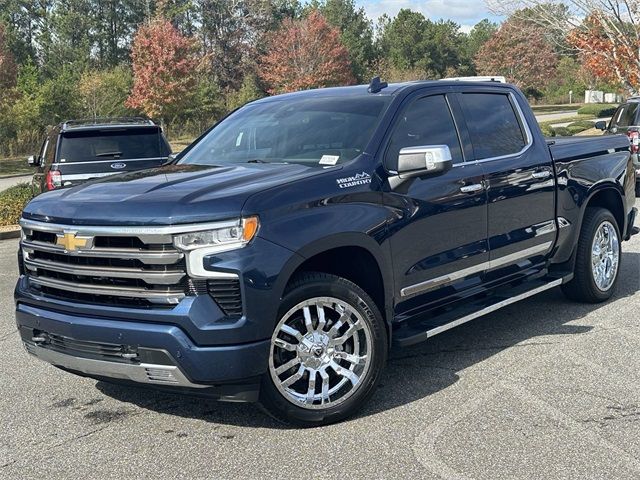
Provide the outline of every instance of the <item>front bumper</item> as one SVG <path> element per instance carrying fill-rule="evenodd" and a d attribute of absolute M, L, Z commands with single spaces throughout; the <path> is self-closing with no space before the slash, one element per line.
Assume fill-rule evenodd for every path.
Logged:
<path fill-rule="evenodd" d="M 195 345 L 181 329 L 175 326 L 75 316 L 18 303 L 16 311 L 16 320 L 23 343 L 29 353 L 56 366 L 83 375 L 99 378 L 110 378 L 151 385 L 192 389 L 212 389 L 226 385 L 256 385 L 258 379 L 266 370 L 269 348 L 269 340 L 233 346 L 203 347 Z"/>

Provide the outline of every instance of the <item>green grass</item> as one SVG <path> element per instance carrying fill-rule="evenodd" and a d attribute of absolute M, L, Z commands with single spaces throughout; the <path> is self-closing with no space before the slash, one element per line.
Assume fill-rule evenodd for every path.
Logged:
<path fill-rule="evenodd" d="M 588 114 L 593 115 L 598 118 L 608 117 L 613 115 L 617 109 L 618 105 L 612 104 L 587 104 L 580 108 L 578 111 L 579 114 Z"/>
<path fill-rule="evenodd" d="M 0 158 L 0 177 L 22 174 L 26 174 L 25 175 L 33 173 L 33 168 L 28 166 L 26 156 L 23 157 Z"/>

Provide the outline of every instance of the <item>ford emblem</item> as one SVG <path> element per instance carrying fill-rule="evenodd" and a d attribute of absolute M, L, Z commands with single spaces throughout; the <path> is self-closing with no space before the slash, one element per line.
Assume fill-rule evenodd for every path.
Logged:
<path fill-rule="evenodd" d="M 112 169 L 122 169 L 126 167 L 126 164 L 124 163 L 120 163 L 120 162 L 118 163 L 114 163 L 110 165 Z"/>

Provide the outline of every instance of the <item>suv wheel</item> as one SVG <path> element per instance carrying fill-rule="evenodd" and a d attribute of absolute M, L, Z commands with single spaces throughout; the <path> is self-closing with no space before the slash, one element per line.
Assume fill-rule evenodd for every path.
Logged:
<path fill-rule="evenodd" d="M 601 208 L 588 208 L 585 215 L 577 247 L 577 254 L 573 280 L 563 286 L 564 293 L 571 299 L 584 302 L 595 303 L 606 301 L 613 295 L 617 282 L 620 268 L 621 256 L 621 237 L 615 218 L 608 210 Z"/>
<path fill-rule="evenodd" d="M 280 420 L 303 426 L 317 426 L 340 421 L 358 410 L 374 391 L 387 358 L 387 337 L 383 320 L 373 300 L 360 287 L 345 279 L 324 273 L 307 273 L 293 282 L 283 300 L 280 317 L 272 335 L 268 371 L 263 378 L 260 401 L 267 411 Z"/>

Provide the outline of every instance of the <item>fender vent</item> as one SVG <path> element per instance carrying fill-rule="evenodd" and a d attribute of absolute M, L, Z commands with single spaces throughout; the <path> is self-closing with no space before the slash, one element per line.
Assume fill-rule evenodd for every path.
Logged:
<path fill-rule="evenodd" d="M 209 293 L 213 299 L 225 314 L 227 317 L 239 317 L 243 314 L 241 290 L 239 279 L 213 279 L 207 281 L 207 288 Z"/>

